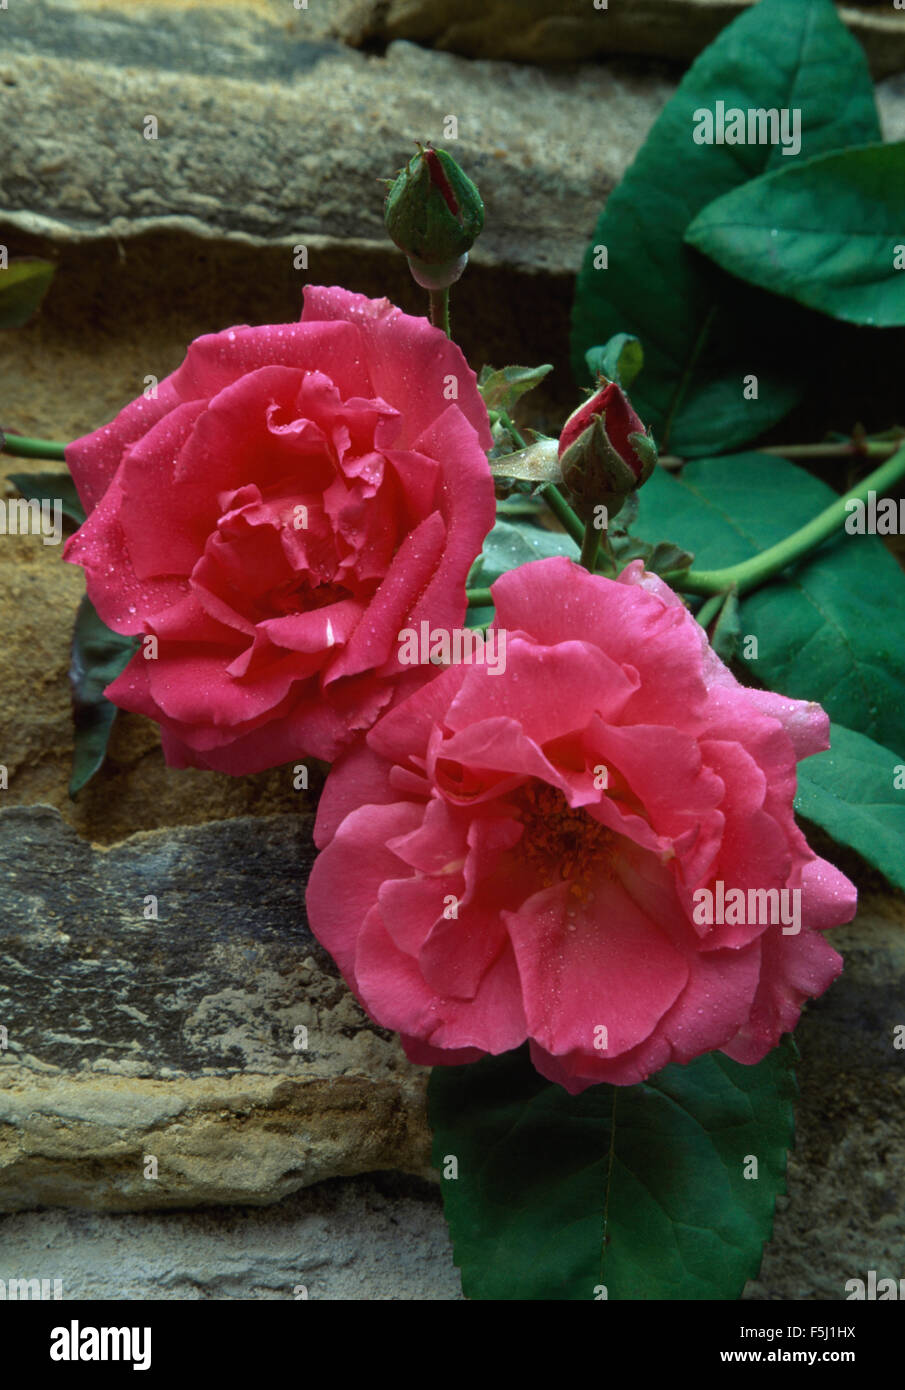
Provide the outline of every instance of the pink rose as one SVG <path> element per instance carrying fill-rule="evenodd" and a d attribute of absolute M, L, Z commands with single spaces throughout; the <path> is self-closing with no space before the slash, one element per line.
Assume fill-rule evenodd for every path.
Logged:
<path fill-rule="evenodd" d="M 90 517 L 67 545 L 66 558 L 85 567 L 89 594 L 105 623 L 118 632 L 156 637 L 157 655 L 148 641 L 106 693 L 117 704 L 159 722 L 167 762 L 248 774 L 306 754 L 329 760 L 417 678 L 397 660 L 399 630 L 422 620 L 450 629 L 465 621 L 465 578 L 494 519 L 494 490 L 485 452 L 492 445 L 486 411 L 461 351 L 427 321 L 341 288 L 307 287 L 300 323 L 237 328 L 196 339 L 179 369 L 160 384 L 156 398 L 135 400 L 109 425 L 69 446 L 66 458 Z"/>
<path fill-rule="evenodd" d="M 853 917 L 856 891 L 843 875 L 811 852 L 793 817 L 797 760 L 827 747 L 828 719 L 818 706 L 741 686 L 712 651 L 703 631 L 669 588 L 634 561 L 615 582 L 554 557 L 506 573 L 493 587 L 498 626 L 508 632 L 505 670 L 493 675 L 489 664 L 450 666 L 391 711 L 332 769 L 321 802 L 314 836 L 321 850 L 307 888 L 310 924 L 376 1022 L 399 1031 L 412 1061 L 457 1064 L 514 1048 L 528 1038 L 537 1070 L 576 1093 L 592 1082 L 635 1083 L 666 1066 L 718 1048 L 744 1064 L 758 1062 L 796 1023 L 804 1000 L 826 989 L 842 965 L 820 932 Z M 743 921 L 724 908 L 730 892 L 743 895 Z"/>

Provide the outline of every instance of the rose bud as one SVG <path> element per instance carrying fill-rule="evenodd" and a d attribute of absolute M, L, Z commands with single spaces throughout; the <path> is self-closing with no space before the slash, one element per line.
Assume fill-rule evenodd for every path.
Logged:
<path fill-rule="evenodd" d="M 604 504 L 610 517 L 616 515 L 629 495 L 648 479 L 656 464 L 657 452 L 653 439 L 633 409 L 626 395 L 615 382 L 609 381 L 602 385 L 596 394 L 570 415 L 561 433 L 558 452 L 564 482 L 574 495 L 577 510 L 584 520 L 590 520 L 595 505 Z"/>
<path fill-rule="evenodd" d="M 385 203 L 385 226 L 392 240 L 406 254 L 414 278 L 425 289 L 444 289 L 461 277 L 467 261 L 467 254 L 483 227 L 484 212 L 483 203 L 476 187 L 447 152 L 429 147 L 420 148 L 390 186 Z"/>

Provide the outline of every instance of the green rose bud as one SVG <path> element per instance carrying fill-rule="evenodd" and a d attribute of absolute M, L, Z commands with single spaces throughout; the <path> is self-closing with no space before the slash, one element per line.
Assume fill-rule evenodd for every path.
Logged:
<path fill-rule="evenodd" d="M 574 411 L 565 424 L 559 441 L 559 458 L 563 481 L 573 494 L 575 509 L 584 521 L 590 519 L 596 504 L 604 504 L 611 518 L 621 510 L 627 497 L 649 478 L 657 462 L 657 450 L 652 438 L 633 409 L 626 395 L 616 383 L 605 380 L 595 395 Z"/>
<path fill-rule="evenodd" d="M 388 191 L 385 207 L 385 224 L 392 241 L 407 255 L 414 279 L 427 289 L 443 289 L 455 282 L 464 271 L 468 252 L 482 229 L 484 213 L 483 203 L 476 187 L 447 152 L 429 147 L 420 149 L 400 173 Z"/>

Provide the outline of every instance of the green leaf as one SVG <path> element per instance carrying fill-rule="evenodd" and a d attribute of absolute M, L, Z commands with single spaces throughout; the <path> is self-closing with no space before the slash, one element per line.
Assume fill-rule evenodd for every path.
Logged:
<path fill-rule="evenodd" d="M 794 1048 L 789 1039 L 756 1066 L 743 1066 L 715 1052 L 684 1066 L 671 1065 L 645 1083 L 629 1087 L 593 1086 L 575 1098 L 535 1073 L 525 1049 L 465 1066 L 434 1068 L 429 1085 L 430 1120 L 434 1130 L 434 1164 L 442 1169 L 450 1156 L 457 1158 L 458 1174 L 443 1181 L 444 1204 L 466 1296 L 473 1299 L 522 1300 L 655 1299 L 690 1300 L 738 1298 L 760 1266 L 763 1244 L 771 1234 L 775 1194 L 784 1190 L 785 1157 L 793 1136 Z M 758 1159 L 757 1179 L 743 1176 L 750 1155 Z"/>
<path fill-rule="evenodd" d="M 665 450 L 685 456 L 720 453 L 745 443 L 779 420 L 801 395 L 808 361 L 776 305 L 694 253 L 683 241 L 687 226 L 707 204 L 759 175 L 794 163 L 781 144 L 710 145 L 694 143 L 695 113 L 723 101 L 728 109 L 801 109 L 801 158 L 880 138 L 871 80 L 863 52 L 840 20 L 831 0 L 762 0 L 731 23 L 696 60 L 655 123 L 633 165 L 607 201 L 579 275 L 573 317 L 572 358 L 577 381 L 586 382 L 585 351 L 621 330 L 637 334 L 645 346 L 645 368 L 633 392 L 633 405 Z M 743 400 L 743 377 L 758 376 L 758 399 Z M 594 268 L 595 247 L 607 247 L 607 268 Z M 790 305 L 783 313 L 802 315 Z"/>
<path fill-rule="evenodd" d="M 562 474 L 558 456 L 558 440 L 545 438 L 532 444 L 528 448 L 502 455 L 494 455 L 489 461 L 492 476 L 546 483 L 561 483 Z"/>
<path fill-rule="evenodd" d="M 585 353 L 585 360 L 592 378 L 602 375 L 609 380 L 614 381 L 627 392 L 643 367 L 644 355 L 642 346 L 638 338 L 626 333 L 613 335 L 604 346 L 592 348 Z"/>
<path fill-rule="evenodd" d="M 67 472 L 36 472 L 28 473 L 8 474 L 9 479 L 20 493 L 24 497 L 41 501 L 60 501 L 62 514 L 79 526 L 85 521 L 86 515 L 71 475 Z"/>
<path fill-rule="evenodd" d="M 496 371 L 484 366 L 479 377 L 479 389 L 488 410 L 510 412 L 520 397 L 536 387 L 553 368 L 552 364 L 545 364 L 534 368 L 517 366 L 510 366 Z"/>
<path fill-rule="evenodd" d="M 829 750 L 811 757 L 799 764 L 796 810 L 823 828 L 837 842 L 851 847 L 899 888 L 905 889 L 905 859 L 901 850 L 905 841 L 905 789 L 901 780 L 905 769 L 899 756 L 863 735 L 837 724 L 831 724 L 831 745 Z"/>
<path fill-rule="evenodd" d="M 491 605 L 474 605 L 467 608 L 465 623 L 467 628 L 486 628 L 493 621 L 495 614 L 495 608 Z"/>
<path fill-rule="evenodd" d="M 737 277 L 847 322 L 888 327 L 905 324 L 905 142 L 894 144 L 876 144 L 824 155 L 756 179 L 708 204 L 687 229 L 685 239 Z"/>
<path fill-rule="evenodd" d="M 0 328 L 15 328 L 24 325 L 40 305 L 49 287 L 55 271 L 54 263 L 36 258 L 21 258 L 13 261 L 4 269 L 0 268 Z"/>
<path fill-rule="evenodd" d="M 73 798 L 102 766 L 117 708 L 103 694 L 104 689 L 118 677 L 136 650 L 137 638 L 112 632 L 102 621 L 86 594 L 80 603 L 74 627 L 69 675 L 73 701 L 74 737 L 73 763 L 69 794 Z"/>
<path fill-rule="evenodd" d="M 603 552 L 598 556 L 597 570 L 613 578 L 633 560 L 641 558 L 646 570 L 657 574 L 674 576 L 676 572 L 690 568 L 695 557 L 669 541 L 661 541 L 653 545 L 632 535 L 617 533 L 615 523 L 609 534 L 615 569 L 605 563 L 605 556 Z"/>
<path fill-rule="evenodd" d="M 819 701 L 834 720 L 905 753 L 905 575 L 878 537 L 849 535 L 841 527 L 839 536 L 740 601 L 741 658 L 758 683 L 792 697 Z M 653 541 L 664 534 L 695 551 L 697 569 L 708 570 L 734 564 L 769 547 L 803 525 L 838 497 L 828 486 L 784 459 L 757 453 L 744 453 L 725 458 L 697 460 L 687 465 L 678 478 L 659 468 L 641 491 L 636 533 Z M 757 656 L 747 655 L 747 636 L 757 637 Z"/>
<path fill-rule="evenodd" d="M 646 568 L 660 574 L 688 569 L 694 562 L 694 554 L 685 550 L 670 541 L 660 541 L 654 546 L 646 563 Z"/>
<path fill-rule="evenodd" d="M 713 649 L 722 660 L 727 663 L 736 656 L 741 629 L 738 596 L 734 587 L 725 594 L 710 635 L 710 642 Z"/>
<path fill-rule="evenodd" d="M 472 567 L 467 582 L 469 588 L 487 587 L 503 573 L 530 561 L 555 555 L 564 555 L 577 560 L 579 556 L 579 547 L 563 532 L 548 530 L 528 523 L 516 524 L 509 521 L 498 520 L 486 538 L 482 552 Z"/>

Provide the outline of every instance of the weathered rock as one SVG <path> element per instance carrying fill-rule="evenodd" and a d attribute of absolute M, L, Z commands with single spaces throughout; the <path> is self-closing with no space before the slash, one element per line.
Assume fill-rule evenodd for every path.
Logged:
<path fill-rule="evenodd" d="M 8 134 L 0 175 L 0 240 L 11 252 L 57 256 L 59 270 L 41 314 L 22 330 L 0 337 L 1 424 L 14 433 L 69 440 L 103 424 L 143 389 L 148 373 L 161 378 L 178 365 L 194 336 L 239 323 L 297 319 L 306 280 L 390 297 L 410 313 L 425 313 L 425 298 L 383 230 L 379 175 L 389 175 L 409 156 L 414 137 L 441 139 L 446 115 L 458 117 L 457 153 L 485 191 L 488 222 L 454 298 L 453 327 L 474 364 L 553 361 L 558 368 L 531 399 L 529 424 L 552 433 L 576 402 L 566 353 L 572 280 L 601 201 L 621 175 L 674 84 L 670 78 L 621 64 L 555 76 L 505 63 L 478 63 L 395 43 L 384 56 L 356 52 L 306 28 L 307 16 L 293 16 L 290 33 L 261 17 L 286 7 L 272 7 L 153 11 L 126 4 L 88 10 L 80 3 L 16 6 L 4 15 L 4 48 L 0 56 L 0 121 Z M 172 807 L 184 794 L 167 783 L 151 734 L 121 752 L 135 796 L 122 822 L 109 828 L 97 817 L 105 840 L 154 823 L 146 808 L 163 800 Z M 30 757 L 17 768 L 17 797 L 65 803 L 62 703 L 42 736 L 42 764 Z M 69 621 L 76 580 L 41 576 L 54 626 Z M 16 681 L 44 689 L 44 677 L 22 649 Z M 209 814 L 229 814 L 243 793 L 223 788 Z M 147 113 L 159 118 L 159 140 L 142 138 Z M 154 760 L 153 786 L 145 788 L 140 759 Z M 295 268 L 294 246 L 307 247 L 307 269 Z M 606 111 L 606 139 L 587 142 Z M 123 801 L 119 786 L 104 798 L 104 806 Z"/>
<path fill-rule="evenodd" d="M 56 1205 L 121 1210 L 229 1202 L 270 1202 L 319 1179 L 390 1167 L 426 1172 L 430 1151 L 423 1101 L 426 1072 L 407 1063 L 395 1037 L 367 1021 L 306 925 L 302 894 L 313 857 L 308 816 L 244 819 L 134 836 L 106 851 L 90 847 L 50 808 L 12 808 L 0 812 L 0 1017 L 6 1030 L 0 1065 L 0 1210 Z"/>
<path fill-rule="evenodd" d="M 573 62 L 618 52 L 684 59 L 692 59 L 754 0 L 614 0 L 611 6 L 604 0 L 561 0 L 553 6 L 546 0 L 392 0 L 373 8 L 369 22 L 363 15 L 365 33 L 370 37 L 410 39 L 476 57 L 494 57 L 534 63 Z M 865 4 L 839 6 L 841 17 L 864 46 L 875 74 L 884 75 L 905 69 L 905 14 L 888 7 Z"/>
<path fill-rule="evenodd" d="M 165 769 L 154 725 L 120 714 L 106 768 L 73 805 L 66 796 L 71 744 L 66 649 L 82 577 L 35 537 L 4 537 L 0 546 L 0 758 L 12 775 L 0 806 L 49 801 L 96 847 L 81 842 L 46 808 L 0 814 L 0 852 L 9 873 L 0 902 L 7 1051 L 0 1053 L 0 1205 L 131 1208 L 208 1203 L 240 1204 L 240 1209 L 140 1216 L 19 1212 L 3 1221 L 10 1276 L 65 1274 L 73 1296 L 108 1296 L 113 1289 L 164 1297 L 292 1297 L 295 1284 L 309 1282 L 311 1297 L 457 1297 L 459 1288 L 435 1199 L 418 1189 L 339 1180 L 257 1210 L 316 1178 L 389 1166 L 426 1172 L 425 1073 L 407 1065 L 394 1038 L 366 1022 L 306 929 L 299 905 L 311 852 L 290 767 L 250 779 Z M 424 303 L 383 231 L 377 173 L 391 173 L 410 151 L 410 136 L 441 138 L 444 116 L 458 116 L 461 158 L 488 198 L 488 228 L 455 295 L 454 324 L 472 362 L 556 361 L 530 422 L 552 433 L 574 401 L 565 359 L 571 279 L 598 210 L 674 86 L 675 74 L 618 61 L 552 73 L 390 44 L 386 54 L 351 52 L 341 43 L 401 33 L 402 2 L 315 4 L 300 14 L 280 0 L 235 7 L 180 0 L 146 9 L 121 0 L 57 0 L 4 11 L 0 109 L 7 144 L 0 174 L 0 243 L 60 255 L 60 270 L 42 313 L 23 330 L 0 338 L 3 424 L 17 432 L 69 439 L 106 421 L 154 375 L 174 369 L 191 337 L 229 324 L 296 318 L 305 279 L 386 295 L 415 313 Z M 763 1271 L 748 1297 L 841 1298 L 847 1277 L 900 1272 L 905 1220 L 895 1171 L 905 1147 L 902 1054 L 890 1046 L 905 982 L 902 900 L 869 892 L 855 925 L 833 934 L 849 961 L 845 974 L 802 1020 L 798 1141 Z M 553 59 L 563 4 L 544 32 L 529 25 L 534 0 L 520 0 L 514 40 Z M 887 138 L 905 135 L 905 85 L 894 77 L 877 90 Z M 467 48 L 452 30 L 475 19 L 472 0 L 458 0 L 435 33 L 406 35 Z M 159 141 L 143 140 L 143 118 L 159 115 Z M 147 893 L 159 897 L 160 921 L 141 917 Z M 293 268 L 291 247 L 308 246 L 308 271 Z M 29 1267 L 50 1241 L 56 1268 Z M 296 1025 L 309 1028 L 308 1051 L 291 1047 Z M 46 467 L 4 457 L 5 472 Z M 393 1276 L 376 1268 L 392 1243 Z M 157 1158 L 158 1178 L 144 1177 L 145 1155 Z M 643 11 L 620 3 L 619 22 Z"/>
<path fill-rule="evenodd" d="M 83 0 L 14 6 L 4 17 L 5 50 L 0 55 L 0 120 L 9 134 L 0 174 L 0 241 L 14 252 L 58 255 L 60 270 L 41 314 L 23 330 L 0 337 L 3 425 L 14 432 L 69 440 L 100 425 L 143 389 L 147 375 L 163 376 L 178 365 L 192 337 L 238 323 L 296 319 L 306 279 L 389 296 L 409 312 L 424 313 L 424 299 L 384 232 L 378 174 L 390 174 L 408 156 L 414 136 L 441 138 L 446 114 L 458 119 L 457 154 L 482 187 L 487 204 L 486 228 L 454 293 L 453 328 L 473 362 L 552 361 L 558 368 L 526 402 L 526 423 L 553 433 L 576 402 L 567 360 L 568 317 L 574 277 L 601 203 L 620 178 L 675 84 L 675 74 L 618 60 L 554 73 L 505 62 L 473 62 L 393 42 L 384 56 L 354 51 L 328 36 L 323 4 L 288 16 L 283 0 L 262 0 L 254 8 L 187 5 L 148 10 L 115 0 L 89 6 Z M 885 127 L 892 139 L 905 123 L 905 92 L 895 78 L 877 90 Z M 142 136 L 144 115 L 157 114 L 161 126 L 156 143 Z M 354 40 L 355 25 L 337 8 L 334 29 Z M 308 249 L 308 269 L 296 269 L 292 247 Z"/>
<path fill-rule="evenodd" d="M 454 1300 L 463 1298 L 436 1187 L 414 1179 L 385 1173 L 366 1178 L 338 1179 L 301 1191 L 275 1207 L 129 1214 L 47 1211 L 20 1213 L 0 1218 L 0 1278 L 61 1278 L 63 1299 L 113 1300 L 126 1299 L 197 1300 L 258 1299 L 407 1300 Z"/>
<path fill-rule="evenodd" d="M 422 1070 L 408 1066 L 394 1038 L 365 1020 L 304 924 L 301 895 L 310 862 L 307 818 L 283 816 L 140 834 L 107 850 L 90 849 L 48 808 L 12 808 L 0 814 L 3 981 L 0 1012 L 9 1031 L 0 1082 L 0 1206 L 7 1210 L 63 1205 L 118 1211 L 195 1204 L 265 1205 L 319 1178 L 392 1167 L 426 1175 L 430 1159 Z M 905 1206 L 896 1173 L 905 1145 L 905 1053 L 894 1046 L 896 1027 L 904 1023 L 905 911 L 901 898 L 868 887 L 855 923 L 832 933 L 847 967 L 827 995 L 809 1005 L 796 1035 L 802 1055 L 796 1144 L 761 1277 L 748 1288 L 748 1298 L 838 1299 L 847 1280 L 873 1269 L 895 1276 L 905 1238 Z M 256 1255 L 234 1272 L 236 1290 L 268 1285 Z M 184 1227 L 199 1260 L 213 1225 Z M 293 1224 L 298 1207 L 290 1207 L 261 1232 Z M 225 1296 L 228 1275 L 220 1273 L 202 1296 Z M 159 921 L 143 920 L 148 893 L 158 897 Z M 308 1028 L 307 1050 L 293 1047 L 298 1025 Z M 411 1251 L 426 1230 L 412 1214 Z M 157 1159 L 157 1179 L 145 1176 L 148 1155 Z M 77 1260 L 80 1278 L 98 1277 Z"/>
<path fill-rule="evenodd" d="M 779 1199 L 772 1243 L 768 1246 L 759 1280 L 748 1286 L 750 1298 L 845 1299 L 845 1282 L 876 1270 L 881 1278 L 905 1275 L 905 1199 L 901 1179 L 905 1147 L 905 1051 L 895 1046 L 895 1028 L 905 1026 L 905 905 L 899 894 L 863 891 L 856 921 L 831 933 L 829 938 L 845 959 L 845 970 L 823 997 L 809 1004 L 795 1036 L 801 1053 L 795 1147 L 790 1157 L 787 1195 Z"/>
<path fill-rule="evenodd" d="M 283 244 L 307 246 L 310 266 L 324 248 L 338 243 L 398 256 L 384 232 L 379 176 L 390 176 L 410 156 L 415 138 L 449 142 L 487 198 L 486 229 L 473 254 L 476 262 L 549 271 L 575 270 L 602 199 L 624 170 L 673 85 L 668 79 L 621 64 L 550 75 L 508 63 L 474 63 L 405 43 L 393 44 L 379 57 L 268 25 L 253 13 L 232 6 L 213 43 L 204 40 L 211 17 L 180 10 L 153 24 L 132 6 L 102 25 L 79 11 L 46 3 L 39 10 L 15 5 L 4 18 L 4 48 L 0 63 L 0 121 L 9 133 L 0 180 L 0 214 L 6 224 L 61 240 L 134 234 L 167 227 L 238 240 Z M 444 128 L 448 115 L 458 121 L 455 137 Z"/>

